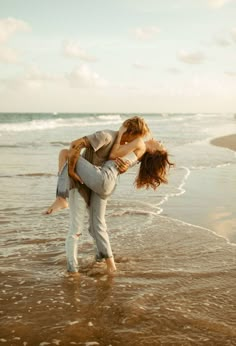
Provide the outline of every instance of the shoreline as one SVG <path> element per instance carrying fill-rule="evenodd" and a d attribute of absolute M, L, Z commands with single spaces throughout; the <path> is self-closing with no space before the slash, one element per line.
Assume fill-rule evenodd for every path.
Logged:
<path fill-rule="evenodd" d="M 185 193 L 179 197 L 177 202 L 173 199 L 169 200 L 164 209 L 164 213 L 171 217 L 193 225 L 207 229 L 217 235 L 217 236 L 225 238 L 231 245 L 236 245 L 236 212 L 234 206 L 234 196 L 232 193 L 235 182 L 235 164 L 233 165 L 224 165 L 219 168 L 217 167 L 208 167 L 201 171 L 192 171 L 186 182 Z M 217 137 L 209 141 L 209 143 L 215 146 L 227 148 L 228 149 L 235 153 L 236 151 L 236 134 L 233 134 L 225 136 Z M 204 185 L 204 189 L 196 189 L 196 186 L 201 186 L 206 181 L 208 182 Z"/>
<path fill-rule="evenodd" d="M 211 144 L 216 146 L 223 147 L 227 148 L 231 150 L 236 151 L 236 134 L 232 134 L 230 135 L 224 136 L 215 138 L 210 141 Z"/>

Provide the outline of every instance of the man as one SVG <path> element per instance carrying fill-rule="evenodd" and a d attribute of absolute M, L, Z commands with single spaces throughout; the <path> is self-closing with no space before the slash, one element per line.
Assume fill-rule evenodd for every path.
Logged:
<path fill-rule="evenodd" d="M 107 198 L 104 198 L 87 188 L 81 181 L 79 177 L 74 175 L 74 168 L 80 154 L 81 149 L 86 149 L 83 155 L 89 162 L 96 166 L 102 166 L 104 162 L 108 160 L 110 152 L 118 134 L 118 131 L 106 130 L 104 131 L 99 131 L 91 135 L 86 136 L 72 142 L 69 152 L 62 151 L 60 161 L 62 166 L 64 156 L 64 162 L 69 157 L 69 163 L 59 170 L 60 173 L 58 179 L 57 192 L 57 196 L 56 200 L 48 210 L 47 213 L 50 214 L 58 210 L 67 206 L 66 198 L 69 194 L 70 214 L 70 226 L 66 241 L 67 270 L 71 273 L 78 273 L 78 267 L 77 255 L 78 245 L 78 239 L 83 227 L 83 217 L 85 209 L 85 201 L 88 207 L 89 217 L 89 232 L 96 244 L 96 260 L 99 261 L 105 258 L 108 270 L 112 271 L 116 270 L 108 235 L 105 219 L 105 214 L 107 202 Z M 126 132 L 122 135 L 121 144 L 131 141 L 138 137 L 143 136 L 149 133 L 148 127 L 142 118 L 138 117 L 134 117 L 125 121 L 122 125 L 127 128 Z M 128 167 L 122 160 L 117 160 L 117 164 L 121 173 L 125 172 Z M 69 181 L 68 176 L 68 169 L 70 174 L 74 179 L 69 187 L 65 188 Z"/>

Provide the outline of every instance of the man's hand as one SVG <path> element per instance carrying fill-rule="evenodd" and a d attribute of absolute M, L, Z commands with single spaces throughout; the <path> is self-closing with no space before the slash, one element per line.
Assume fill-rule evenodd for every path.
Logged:
<path fill-rule="evenodd" d="M 76 173 L 75 171 L 76 163 L 79 158 L 81 149 L 90 147 L 90 143 L 87 138 L 88 137 L 83 137 L 71 142 L 71 143 L 68 155 L 68 174 L 73 180 L 78 181 L 83 184 L 82 180 L 81 179 Z"/>
<path fill-rule="evenodd" d="M 123 124 L 119 129 L 119 134 L 122 138 L 122 136 L 127 130 L 127 126 L 126 128 Z"/>
<path fill-rule="evenodd" d="M 117 166 L 117 168 L 120 174 L 124 173 L 128 170 L 129 166 L 129 161 L 127 160 L 123 160 L 123 159 L 118 157 L 118 158 L 115 159 L 115 162 Z"/>
<path fill-rule="evenodd" d="M 76 149 L 70 149 L 68 155 L 68 174 L 74 181 L 78 181 L 83 184 L 83 182 L 79 176 L 75 173 L 75 169 L 76 163 L 80 155 L 80 150 Z"/>

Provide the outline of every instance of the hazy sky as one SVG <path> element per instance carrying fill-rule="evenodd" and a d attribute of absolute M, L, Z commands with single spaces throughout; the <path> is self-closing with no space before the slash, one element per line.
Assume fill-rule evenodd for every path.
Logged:
<path fill-rule="evenodd" d="M 236 0 L 32 0 L 28 1 L 18 0 L 0 0 L 0 112 L 132 112 L 236 112 Z"/>

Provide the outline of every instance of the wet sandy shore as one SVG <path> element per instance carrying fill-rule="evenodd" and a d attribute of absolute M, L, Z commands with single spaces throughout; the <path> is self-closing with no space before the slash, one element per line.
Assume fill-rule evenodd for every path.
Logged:
<path fill-rule="evenodd" d="M 225 136 L 216 138 L 211 141 L 211 144 L 222 147 L 225 147 L 230 149 L 236 151 L 236 134 L 232 134 L 232 135 Z"/>
<path fill-rule="evenodd" d="M 83 251 L 87 261 L 80 262 L 81 268 L 80 278 L 65 277 L 64 240 L 62 236 L 51 234 L 39 229 L 37 240 L 33 229 L 28 231 L 23 239 L 19 232 L 13 241 L 9 238 L 1 242 L 5 245 L 5 256 L 0 259 L 1 290 L 0 329 L 0 344 L 17 346 L 76 345 L 90 346 L 95 345 L 105 346 L 128 345 L 167 345 L 185 346 L 210 345 L 219 346 L 224 345 L 233 346 L 236 337 L 235 324 L 235 260 L 236 248 L 212 233 L 200 228 L 158 216 L 154 218 L 145 231 L 140 232 L 146 221 L 146 216 L 141 214 L 133 222 L 129 215 L 124 215 L 121 223 L 118 217 L 108 218 L 108 224 L 115 218 L 116 229 L 113 229 L 112 239 L 118 270 L 116 277 L 109 277 L 101 275 L 89 275 L 92 252 L 92 247 L 87 244 Z M 120 232 L 124 224 L 128 225 L 125 233 Z"/>

